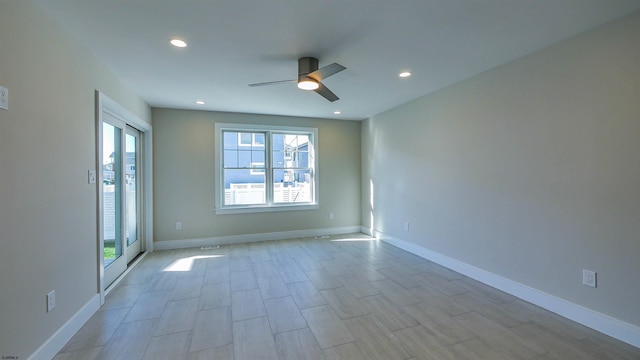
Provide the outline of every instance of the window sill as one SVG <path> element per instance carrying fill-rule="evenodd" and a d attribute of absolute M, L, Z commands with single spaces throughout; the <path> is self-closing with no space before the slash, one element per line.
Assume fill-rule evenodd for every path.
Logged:
<path fill-rule="evenodd" d="M 228 208 L 214 209 L 215 215 L 241 214 L 254 213 L 277 212 L 291 211 L 314 210 L 320 209 L 318 204 L 302 204 L 300 205 L 283 205 L 261 206 L 238 207 Z"/>

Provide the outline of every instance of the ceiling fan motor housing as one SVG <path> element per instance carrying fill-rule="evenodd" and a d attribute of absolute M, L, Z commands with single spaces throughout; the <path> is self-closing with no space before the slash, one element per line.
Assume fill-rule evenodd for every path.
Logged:
<path fill-rule="evenodd" d="M 317 58 L 309 57 L 303 57 L 298 59 L 298 73 L 299 77 L 303 75 L 306 75 L 315 71 L 318 70 L 318 65 L 319 63 Z"/>

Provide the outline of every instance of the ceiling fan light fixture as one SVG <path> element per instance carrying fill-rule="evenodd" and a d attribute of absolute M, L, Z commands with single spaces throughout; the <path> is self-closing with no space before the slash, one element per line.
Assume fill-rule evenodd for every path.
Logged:
<path fill-rule="evenodd" d="M 303 79 L 299 80 L 297 85 L 299 89 L 306 90 L 315 90 L 319 88 L 319 85 L 317 81 L 311 79 L 305 78 L 307 79 Z"/>
<path fill-rule="evenodd" d="M 171 38 L 170 41 L 171 45 L 175 46 L 173 47 L 183 48 L 187 46 L 187 42 L 182 39 L 178 38 Z"/>

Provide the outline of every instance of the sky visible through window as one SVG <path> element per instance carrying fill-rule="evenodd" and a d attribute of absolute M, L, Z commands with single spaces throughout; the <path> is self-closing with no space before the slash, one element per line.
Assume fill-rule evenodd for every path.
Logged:
<path fill-rule="evenodd" d="M 104 123 L 103 132 L 103 166 L 111 162 L 110 157 L 114 150 L 114 127 L 108 123 Z M 126 137 L 126 149 L 135 149 L 135 137 Z"/>

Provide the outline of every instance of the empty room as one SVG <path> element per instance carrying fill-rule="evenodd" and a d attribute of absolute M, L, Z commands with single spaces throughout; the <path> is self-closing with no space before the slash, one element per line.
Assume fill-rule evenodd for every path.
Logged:
<path fill-rule="evenodd" d="M 640 0 L 434 0 L 416 1 L 348 0 L 198 0 L 172 1 L 0 0 L 0 355 L 1 359 L 329 359 L 640 359 Z"/>

